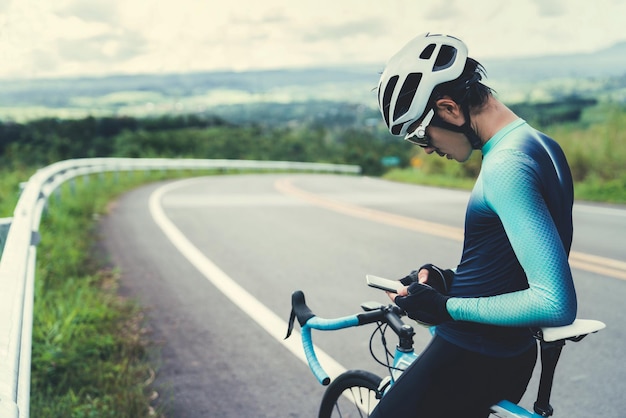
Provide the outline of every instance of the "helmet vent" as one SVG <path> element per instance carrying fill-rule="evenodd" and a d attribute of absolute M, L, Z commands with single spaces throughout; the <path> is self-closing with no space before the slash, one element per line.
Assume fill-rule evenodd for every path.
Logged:
<path fill-rule="evenodd" d="M 432 43 L 431 43 L 422 51 L 419 57 L 420 59 L 429 60 L 432 55 L 435 49 L 436 45 Z"/>
<path fill-rule="evenodd" d="M 400 123 L 402 124 L 394 125 L 391 129 L 392 136 L 393 135 L 400 135 L 401 132 L 405 124 L 406 123 Z"/>
<path fill-rule="evenodd" d="M 389 120 L 389 114 L 391 99 L 396 85 L 399 78 L 399 76 L 395 76 L 391 77 L 385 89 L 382 99 L 382 103 L 381 103 L 386 124 L 388 126 L 390 125 Z"/>
<path fill-rule="evenodd" d="M 401 116 L 405 114 L 410 108 L 412 103 L 418 87 L 422 78 L 422 73 L 409 73 L 403 84 L 399 93 L 394 111 L 393 119 L 396 120 Z"/>
<path fill-rule="evenodd" d="M 439 52 L 434 64 L 433 68 L 433 72 L 440 71 L 448 68 L 452 66 L 456 59 L 457 49 L 449 45 L 442 45 Z"/>

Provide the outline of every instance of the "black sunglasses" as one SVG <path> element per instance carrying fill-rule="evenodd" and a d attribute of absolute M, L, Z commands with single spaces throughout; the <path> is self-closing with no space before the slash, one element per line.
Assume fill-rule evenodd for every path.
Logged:
<path fill-rule="evenodd" d="M 426 129 L 429 125 L 434 117 L 435 113 L 434 109 L 431 109 L 419 125 L 413 132 L 406 135 L 404 139 L 409 142 L 424 148 L 432 146 L 430 139 L 426 133 Z"/>

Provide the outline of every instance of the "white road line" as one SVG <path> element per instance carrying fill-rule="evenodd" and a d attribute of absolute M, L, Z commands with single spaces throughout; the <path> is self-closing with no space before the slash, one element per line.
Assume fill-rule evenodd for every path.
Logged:
<path fill-rule="evenodd" d="M 189 179 L 167 184 L 159 188 L 152 193 L 149 200 L 149 206 L 150 212 L 155 222 L 173 244 L 190 263 L 196 267 L 201 274 L 253 320 L 269 333 L 275 339 L 306 364 L 307 363 L 302 346 L 300 333 L 294 330 L 293 335 L 288 340 L 284 340 L 287 328 L 287 323 L 281 319 L 252 295 L 238 284 L 189 241 L 184 235 L 166 216 L 161 205 L 161 200 L 164 194 L 177 188 L 183 187 L 195 182 L 204 181 L 203 179 Z M 329 355 L 316 346 L 315 351 L 326 372 L 333 378 L 347 370 Z"/>

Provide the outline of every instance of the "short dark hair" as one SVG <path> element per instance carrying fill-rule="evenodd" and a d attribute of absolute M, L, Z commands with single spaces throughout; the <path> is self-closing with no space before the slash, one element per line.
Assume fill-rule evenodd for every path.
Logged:
<path fill-rule="evenodd" d="M 470 107 L 481 107 L 492 94 L 493 90 L 479 81 L 485 76 L 486 78 L 486 70 L 479 62 L 471 58 L 467 58 L 466 64 L 462 73 L 457 79 L 440 84 L 434 89 L 430 99 L 431 103 L 444 96 L 449 96 L 457 103 L 462 106 L 466 105 Z"/>

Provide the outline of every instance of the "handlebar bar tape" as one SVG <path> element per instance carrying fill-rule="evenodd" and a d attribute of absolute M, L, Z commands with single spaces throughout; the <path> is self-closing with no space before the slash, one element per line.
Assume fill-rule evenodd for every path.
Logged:
<path fill-rule="evenodd" d="M 352 315 L 340 318 L 330 319 L 319 318 L 314 314 L 306 304 L 304 295 L 302 291 L 297 291 L 292 294 L 292 310 L 290 315 L 287 333 L 285 339 L 291 335 L 296 317 L 301 326 L 301 335 L 303 347 L 307 362 L 312 372 L 319 382 L 326 387 L 330 382 L 330 378 L 324 370 L 318 360 L 312 340 L 311 329 L 328 330 L 336 330 L 360 325 L 360 319 L 358 315 Z"/>
<path fill-rule="evenodd" d="M 301 330 L 302 342 L 307 362 L 312 372 L 317 379 L 322 385 L 327 386 L 330 382 L 330 378 L 324 370 L 319 362 L 315 353 L 314 346 L 312 342 L 311 333 L 311 328 L 305 325 Z"/>
<path fill-rule="evenodd" d="M 360 325 L 359 316 L 357 315 L 351 315 L 343 317 L 330 319 L 326 319 L 322 318 L 316 316 L 309 319 L 306 323 L 307 326 L 313 329 L 321 330 L 325 331 L 336 330 L 352 327 Z"/>
<path fill-rule="evenodd" d="M 359 325 L 359 320 L 356 314 L 347 317 L 332 319 L 325 319 L 317 317 L 310 318 L 302 328 L 301 333 L 303 346 L 307 362 L 312 372 L 319 382 L 326 387 L 330 382 L 330 378 L 319 362 L 315 353 L 315 348 L 312 341 L 311 333 L 311 329 L 328 330 L 336 330 L 355 326 Z"/>

